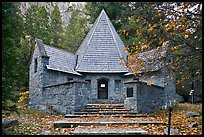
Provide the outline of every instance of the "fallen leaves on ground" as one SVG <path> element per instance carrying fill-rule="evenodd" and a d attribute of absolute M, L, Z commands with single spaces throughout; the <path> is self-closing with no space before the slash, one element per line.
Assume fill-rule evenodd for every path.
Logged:
<path fill-rule="evenodd" d="M 26 109 L 21 111 L 20 116 L 16 114 L 12 114 L 8 117 L 5 118 L 8 119 L 16 119 L 18 120 L 20 124 L 18 126 L 14 126 L 7 129 L 9 131 L 13 134 L 16 135 L 39 135 L 41 132 L 46 131 L 50 131 L 52 135 L 72 135 L 75 129 L 79 127 L 67 128 L 55 128 L 54 130 L 53 123 L 53 122 L 64 119 L 64 115 L 59 115 L 47 113 L 43 111 L 38 110 L 34 110 Z M 100 121 L 121 121 L 125 122 L 136 121 L 146 120 L 151 121 L 158 121 L 164 123 L 162 124 L 150 124 L 146 125 L 140 124 L 131 125 L 127 124 L 120 125 L 110 124 L 105 125 L 105 127 L 116 127 L 125 129 L 132 128 L 141 128 L 145 130 L 151 135 L 164 135 L 164 129 L 168 127 L 167 122 L 168 124 L 168 110 L 161 110 L 154 113 L 157 117 L 139 117 L 131 118 L 115 117 L 107 115 L 102 115 L 93 115 L 93 117 L 87 117 L 69 118 L 65 118 L 69 121 L 82 121 L 80 122 L 89 121 L 95 122 Z M 171 123 L 171 128 L 178 129 L 178 135 L 201 135 L 202 133 L 202 115 L 195 117 L 188 117 L 187 118 L 186 113 L 190 111 L 194 111 L 198 112 L 202 114 L 201 109 L 202 105 L 200 104 L 180 103 L 174 107 L 174 108 L 172 112 Z M 197 122 L 198 126 L 194 127 L 190 127 L 187 125 L 193 122 Z M 86 128 L 96 128 L 99 126 L 93 125 L 89 126 L 86 126 Z"/>

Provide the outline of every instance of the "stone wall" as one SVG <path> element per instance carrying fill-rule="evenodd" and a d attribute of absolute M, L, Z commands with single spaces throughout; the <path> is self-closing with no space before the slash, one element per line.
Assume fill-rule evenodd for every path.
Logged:
<path fill-rule="evenodd" d="M 132 111 L 137 112 L 137 87 L 136 83 L 129 83 L 124 85 L 126 86 L 125 93 L 126 93 L 125 96 L 126 99 L 124 101 L 124 106 L 126 109 L 130 109 Z M 127 90 L 126 89 L 128 88 L 133 88 L 133 97 L 127 97 Z"/>
<path fill-rule="evenodd" d="M 143 83 L 137 83 L 137 112 L 140 113 L 147 113 L 154 112 L 156 110 L 162 109 L 165 105 L 166 101 L 166 97 L 164 88 L 159 87 L 155 86 L 148 86 L 147 84 Z"/>
<path fill-rule="evenodd" d="M 90 74 L 83 74 L 85 75 L 84 80 L 91 80 L 91 86 L 90 90 L 87 90 L 87 102 L 90 103 L 102 102 L 113 103 L 123 103 L 125 98 L 125 87 L 123 81 L 122 74 L 101 74 L 94 73 Z M 97 84 L 99 78 L 103 78 L 108 79 L 108 99 L 102 100 L 98 99 L 98 82 Z M 115 80 L 121 80 L 120 85 L 120 90 L 116 90 L 115 87 Z"/>
<path fill-rule="evenodd" d="M 29 107 L 33 109 L 43 109 L 42 103 L 43 99 L 42 93 L 43 83 L 42 84 L 43 76 L 44 62 L 45 62 L 47 58 L 45 57 L 41 57 L 40 54 L 39 49 L 36 44 L 35 46 L 35 50 L 34 50 L 32 58 L 30 63 L 29 70 L 30 68 L 29 75 L 29 99 L 30 99 L 29 103 Z M 35 62 L 34 64 L 36 58 L 37 60 L 37 72 L 34 72 Z"/>
<path fill-rule="evenodd" d="M 164 88 L 159 87 L 155 86 L 147 86 L 147 84 L 146 83 L 138 82 L 134 82 L 130 83 L 126 83 L 126 87 L 129 88 L 133 87 L 133 97 L 126 97 L 125 101 L 124 102 L 125 108 L 130 109 L 135 112 L 140 113 L 149 113 L 163 108 L 165 104 L 165 95 Z"/>
<path fill-rule="evenodd" d="M 73 83 L 69 83 L 65 84 L 53 86 L 44 87 L 43 90 L 43 103 L 45 107 L 44 110 L 48 111 L 49 112 L 53 112 L 68 113 L 72 113 L 70 112 L 74 111 L 75 99 L 75 88 Z"/>

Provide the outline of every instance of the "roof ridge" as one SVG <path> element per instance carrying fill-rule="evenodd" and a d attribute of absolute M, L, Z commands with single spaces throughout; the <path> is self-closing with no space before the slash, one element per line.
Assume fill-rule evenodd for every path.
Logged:
<path fill-rule="evenodd" d="M 97 25 L 93 26 L 95 28 L 90 28 L 93 29 L 93 32 L 92 32 L 90 37 L 86 45 L 88 45 L 90 42 L 92 38 L 94 31 L 96 28 L 102 15 L 102 14 L 103 10 L 98 17 L 95 23 L 93 23 Z M 77 71 L 77 67 L 78 69 L 82 60 L 85 55 L 84 53 L 80 60 L 77 64 L 76 69 Z M 87 51 L 88 47 L 87 47 L 84 52 L 85 53 Z M 82 45 L 79 47 L 80 48 Z M 91 31 L 91 30 L 90 29 L 90 31 Z"/>
<path fill-rule="evenodd" d="M 112 34 L 112 36 L 114 40 L 116 47 L 119 53 L 119 56 L 122 57 L 123 56 L 121 52 L 120 51 L 119 46 L 117 42 L 114 34 L 113 35 L 113 30 L 111 28 L 109 23 L 111 23 L 111 22 L 108 16 L 105 12 L 104 10 L 103 10 L 106 15 L 107 16 L 105 16 L 107 20 L 109 20 L 107 23 L 110 30 Z M 122 61 L 123 64 L 126 69 L 125 63 L 124 65 L 124 61 Z"/>
<path fill-rule="evenodd" d="M 75 53 L 68 51 L 59 47 L 56 47 L 49 45 L 43 43 L 44 46 L 50 47 L 61 51 L 66 52 L 71 54 L 76 55 Z"/>

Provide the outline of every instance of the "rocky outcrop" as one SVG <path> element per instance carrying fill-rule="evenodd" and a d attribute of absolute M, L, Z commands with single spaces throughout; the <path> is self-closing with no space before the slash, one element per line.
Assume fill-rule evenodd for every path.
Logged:
<path fill-rule="evenodd" d="M 40 6 L 45 6 L 50 13 L 53 9 L 55 4 L 56 5 L 57 4 L 60 10 L 62 18 L 63 23 L 63 27 L 67 26 L 68 21 L 71 16 L 72 10 L 75 9 L 82 10 L 84 8 L 85 4 L 85 2 L 20 2 L 20 9 L 23 15 L 32 4 L 36 4 Z"/>

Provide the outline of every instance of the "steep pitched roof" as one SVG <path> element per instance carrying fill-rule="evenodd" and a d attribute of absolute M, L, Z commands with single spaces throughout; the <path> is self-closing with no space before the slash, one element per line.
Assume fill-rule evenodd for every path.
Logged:
<path fill-rule="evenodd" d="M 40 56 L 49 58 L 49 62 L 47 66 L 46 64 L 47 69 L 63 72 L 71 74 L 80 75 L 82 75 L 81 74 L 75 71 L 76 61 L 77 56 L 74 54 L 69 52 L 62 49 L 57 48 L 44 44 L 42 40 L 37 38 L 35 40 L 36 46 L 34 47 L 38 48 Z M 32 56 L 33 56 L 34 48 L 31 54 L 31 55 Z M 30 62 L 31 64 L 31 61 Z"/>
<path fill-rule="evenodd" d="M 123 61 L 121 62 L 120 58 L 127 55 L 127 52 L 123 51 L 124 45 L 107 15 L 103 9 L 102 11 L 96 20 L 93 26 L 80 46 L 76 53 L 78 56 L 78 63 L 76 67 L 76 71 L 81 72 L 91 72 L 106 73 L 127 72 L 128 72 Z"/>
<path fill-rule="evenodd" d="M 76 55 L 72 53 L 70 53 L 61 49 L 56 48 L 43 44 L 44 50 L 46 54 L 49 58 L 49 65 L 47 65 L 47 69 L 49 69 L 63 72 L 73 74 L 80 75 L 82 74 L 80 74 L 74 70 L 76 62 Z"/>

